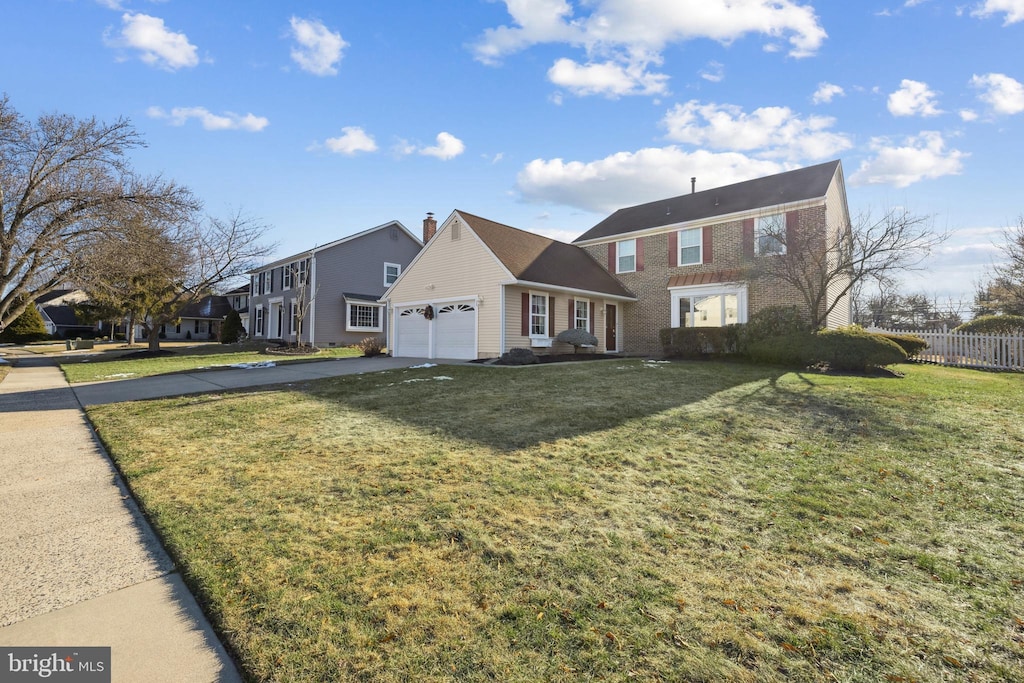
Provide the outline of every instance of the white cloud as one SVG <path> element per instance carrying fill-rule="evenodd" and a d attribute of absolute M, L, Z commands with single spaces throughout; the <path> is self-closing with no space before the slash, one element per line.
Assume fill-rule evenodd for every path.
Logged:
<path fill-rule="evenodd" d="M 817 104 L 830 103 L 837 96 L 845 96 L 845 90 L 840 86 L 826 82 L 821 82 L 812 97 L 812 103 Z"/>
<path fill-rule="evenodd" d="M 1004 25 L 1009 25 L 1017 22 L 1024 21 L 1024 0 L 985 0 L 982 5 L 972 11 L 972 15 L 982 17 L 986 17 L 991 16 L 997 13 L 1005 13 Z"/>
<path fill-rule="evenodd" d="M 487 30 L 472 47 L 476 58 L 486 64 L 498 64 L 505 56 L 539 44 L 562 44 L 584 49 L 588 58 L 586 65 L 567 59 L 558 60 L 549 72 L 549 78 L 559 77 L 580 88 L 578 94 L 663 93 L 668 76 L 647 72 L 647 66 L 662 62 L 661 52 L 670 44 L 704 38 L 728 44 L 749 34 L 758 34 L 771 41 L 771 49 L 777 49 L 773 41 L 788 40 L 790 57 L 805 57 L 814 54 L 827 36 L 812 7 L 793 0 L 652 0 L 640 3 L 633 0 L 581 0 L 575 4 L 567 0 L 504 0 L 512 23 Z M 594 82 L 611 84 L 600 87 Z"/>
<path fill-rule="evenodd" d="M 179 126 L 183 125 L 190 119 L 195 119 L 199 121 L 204 129 L 213 131 L 224 130 L 242 130 L 250 132 L 259 132 L 269 125 L 269 119 L 251 114 L 241 115 L 230 112 L 215 114 L 203 107 L 173 107 L 169 112 L 156 106 L 147 108 L 147 115 L 152 118 L 168 120 L 171 125 Z"/>
<path fill-rule="evenodd" d="M 975 111 L 968 109 L 963 109 L 958 112 L 961 119 L 965 122 L 972 122 L 978 120 L 978 115 Z"/>
<path fill-rule="evenodd" d="M 422 155 L 433 156 L 442 160 L 449 160 L 463 153 L 465 149 L 464 143 L 456 137 L 447 132 L 440 132 L 436 137 L 436 145 L 419 149 L 418 153 Z"/>
<path fill-rule="evenodd" d="M 715 153 L 702 150 L 687 153 L 676 146 L 648 148 L 632 152 L 621 152 L 592 162 L 534 159 L 521 170 L 517 178 L 517 188 L 525 200 L 573 206 L 590 212 L 607 213 L 619 208 L 690 192 L 690 177 L 698 176 L 698 189 L 706 189 L 784 171 L 787 167 L 776 162 L 756 159 L 737 153 Z"/>
<path fill-rule="evenodd" d="M 827 130 L 836 123 L 833 117 L 815 116 L 802 118 L 787 107 L 761 107 L 748 114 L 736 105 L 702 104 L 693 99 L 685 104 L 677 105 L 668 111 L 662 122 L 667 129 L 670 140 L 721 150 L 752 152 L 758 157 L 783 159 L 790 162 L 830 158 L 851 147 L 853 143 L 847 136 Z"/>
<path fill-rule="evenodd" d="M 375 152 L 378 148 L 372 136 L 368 134 L 360 127 L 350 126 L 342 128 L 342 136 L 326 139 L 324 145 L 332 152 L 352 156 L 360 152 Z"/>
<path fill-rule="evenodd" d="M 935 116 L 943 112 L 937 108 L 935 99 L 936 93 L 930 89 L 926 83 L 903 78 L 900 89 L 890 94 L 888 100 L 888 110 L 895 116 L 908 116 L 919 115 L 924 117 Z"/>
<path fill-rule="evenodd" d="M 124 13 L 122 17 L 122 26 L 120 34 L 111 38 L 109 28 L 104 37 L 107 46 L 134 49 L 140 52 L 140 59 L 147 64 L 171 71 L 184 67 L 195 67 L 199 62 L 197 47 L 191 44 L 185 34 L 173 32 L 166 27 L 162 19 L 139 13 Z"/>
<path fill-rule="evenodd" d="M 636 94 L 643 95 L 666 94 L 667 75 L 646 72 L 646 64 L 627 64 L 612 62 L 580 64 L 568 58 L 563 58 L 556 61 L 547 74 L 550 81 L 559 86 L 564 87 L 574 94 L 579 96 L 599 94 L 612 98 Z"/>
<path fill-rule="evenodd" d="M 974 75 L 970 82 L 971 86 L 985 91 L 978 98 L 992 107 L 994 113 L 1010 115 L 1024 112 L 1024 85 L 1012 78 L 1003 74 L 995 73 L 990 73 L 982 76 Z"/>
<path fill-rule="evenodd" d="M 330 31 L 321 21 L 302 19 L 293 16 L 290 20 L 291 31 L 290 36 L 297 42 L 297 46 L 293 47 L 290 54 L 292 59 L 304 70 L 318 76 L 337 75 L 337 63 L 342 59 L 342 51 L 348 44 L 339 33 Z"/>
<path fill-rule="evenodd" d="M 722 63 L 715 61 L 710 61 L 700 73 L 701 78 L 716 83 L 721 82 L 725 78 L 724 67 Z"/>
<path fill-rule="evenodd" d="M 918 135 L 907 138 L 902 145 L 892 146 L 888 138 L 876 138 L 871 141 L 871 147 L 875 154 L 873 158 L 864 161 L 850 179 L 852 185 L 864 185 L 885 184 L 903 188 L 925 179 L 933 179 L 948 175 L 959 175 L 962 171 L 962 162 L 969 154 L 954 149 L 947 151 L 941 133 L 933 131 L 924 131 Z"/>

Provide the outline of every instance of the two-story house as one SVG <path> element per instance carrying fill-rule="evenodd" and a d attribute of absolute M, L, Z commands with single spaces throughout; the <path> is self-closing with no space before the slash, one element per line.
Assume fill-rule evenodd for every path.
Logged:
<path fill-rule="evenodd" d="M 554 341 L 560 331 L 585 328 L 598 338 L 597 351 L 654 354 L 661 352 L 659 330 L 676 326 L 718 326 L 746 322 L 750 313 L 772 305 L 805 305 L 796 289 L 772 277 L 755 276 L 759 262 L 784 254 L 786 248 L 819 250 L 828 259 L 828 250 L 809 236 L 840 236 L 850 229 L 841 162 L 835 161 L 775 175 L 621 209 L 591 228 L 570 245 L 455 210 L 436 232 L 430 216 L 424 223 L 424 249 L 385 294 L 392 326 L 387 343 L 393 355 L 441 358 L 480 358 L 497 356 L 513 347 L 529 347 L 540 353 L 572 352 L 572 347 Z M 849 301 L 840 300 L 827 317 L 830 328 L 849 323 Z"/>
<path fill-rule="evenodd" d="M 275 340 L 290 343 L 301 342 L 323 347 L 352 345 L 369 336 L 383 336 L 387 330 L 384 306 L 377 300 L 421 250 L 422 242 L 398 221 L 390 222 L 275 261 L 250 272 L 248 336 L 255 339 Z"/>

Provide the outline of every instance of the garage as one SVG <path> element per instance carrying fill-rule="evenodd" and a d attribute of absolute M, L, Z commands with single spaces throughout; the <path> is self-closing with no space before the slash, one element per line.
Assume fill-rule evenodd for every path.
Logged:
<path fill-rule="evenodd" d="M 435 340 L 433 357 L 457 359 L 473 359 L 477 358 L 476 345 L 477 317 L 475 304 L 469 302 L 440 305 L 433 320 Z"/>
<path fill-rule="evenodd" d="M 433 305 L 427 313 L 427 305 L 397 307 L 393 355 L 400 357 L 471 359 L 477 358 L 477 307 L 474 301 L 465 301 Z"/>
<path fill-rule="evenodd" d="M 403 357 L 428 357 L 430 349 L 429 338 L 430 324 L 424 315 L 424 306 L 399 308 L 396 316 L 395 347 L 392 351 L 393 355 Z"/>

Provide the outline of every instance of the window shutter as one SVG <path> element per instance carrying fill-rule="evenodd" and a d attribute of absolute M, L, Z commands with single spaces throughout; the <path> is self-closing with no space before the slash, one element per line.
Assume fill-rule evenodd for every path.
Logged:
<path fill-rule="evenodd" d="M 530 296 L 528 292 L 522 292 L 522 299 L 521 330 L 522 336 L 529 336 L 530 332 Z"/>
<path fill-rule="evenodd" d="M 568 298 L 568 325 L 566 329 L 575 329 L 575 300 L 572 298 Z"/>
<path fill-rule="evenodd" d="M 616 243 L 610 242 L 608 245 L 608 269 L 610 273 L 615 273 L 617 269 L 616 268 Z"/>
<path fill-rule="evenodd" d="M 798 233 L 799 211 L 791 211 L 786 213 L 785 218 L 785 239 L 788 252 L 790 243 L 796 248 L 796 244 L 800 238 Z"/>
<path fill-rule="evenodd" d="M 678 231 L 674 231 L 668 234 L 669 267 L 676 267 L 678 264 Z"/>
<path fill-rule="evenodd" d="M 552 296 L 548 298 L 548 336 L 553 337 L 555 336 L 555 297 Z"/>
<path fill-rule="evenodd" d="M 635 241 L 635 249 L 636 255 L 635 260 L 636 262 L 635 269 L 638 273 L 644 270 L 644 238 L 637 238 Z"/>
<path fill-rule="evenodd" d="M 589 306 L 589 332 L 594 335 L 595 313 L 595 303 L 590 301 Z"/>
<path fill-rule="evenodd" d="M 709 264 L 713 262 L 713 228 L 710 226 L 705 226 L 702 231 L 702 239 L 703 255 L 702 262 L 705 264 Z"/>
<path fill-rule="evenodd" d="M 742 228 L 742 239 L 744 256 L 749 259 L 753 258 L 755 253 L 754 246 L 754 218 L 743 219 Z"/>

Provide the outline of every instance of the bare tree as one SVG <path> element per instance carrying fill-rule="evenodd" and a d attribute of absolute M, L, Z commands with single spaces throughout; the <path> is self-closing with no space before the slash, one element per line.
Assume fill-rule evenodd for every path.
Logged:
<path fill-rule="evenodd" d="M 858 288 L 869 282 L 891 290 L 896 274 L 916 269 L 932 250 L 946 239 L 948 235 L 934 232 L 927 217 L 915 216 L 906 211 L 890 210 L 877 221 L 867 214 L 861 216 L 851 225 L 810 224 L 806 221 L 787 226 L 783 220 L 771 221 L 761 226 L 757 238 L 761 247 L 750 269 L 752 276 L 792 287 L 802 299 L 811 322 L 817 328 L 824 327 L 830 314 Z"/>
<path fill-rule="evenodd" d="M 46 114 L 33 123 L 26 120 L 10 105 L 7 95 L 0 97 L 0 329 L 11 322 L 32 302 L 77 275 L 81 256 L 105 230 L 129 215 L 144 215 L 171 221 L 198 208 L 198 204 L 187 189 L 157 177 L 140 177 L 132 171 L 125 156 L 132 149 L 145 146 L 143 140 L 125 118 L 108 125 L 93 119 L 80 120 L 68 115 Z"/>
<path fill-rule="evenodd" d="M 311 313 L 319 288 L 312 288 L 310 282 L 309 259 L 303 259 L 286 265 L 285 269 L 289 272 L 296 294 L 292 306 L 293 322 L 296 335 L 296 347 L 312 346 L 312 339 L 307 343 L 303 338 L 305 323 Z"/>
<path fill-rule="evenodd" d="M 89 251 L 85 273 L 86 289 L 94 300 L 110 306 L 120 306 L 122 311 L 141 325 L 151 351 L 159 351 L 161 326 L 177 321 L 185 307 L 214 292 L 215 288 L 226 281 L 242 276 L 272 251 L 274 246 L 260 241 L 266 233 L 267 227 L 239 212 L 227 219 L 209 218 L 177 223 L 134 220 Z"/>
<path fill-rule="evenodd" d="M 1002 235 L 1002 243 L 997 245 L 1004 260 L 992 266 L 990 270 L 990 281 L 979 286 L 975 299 L 975 311 L 977 315 L 998 313 L 1024 315 L 1024 216 L 1020 216 L 1017 225 L 1005 228 Z"/>

